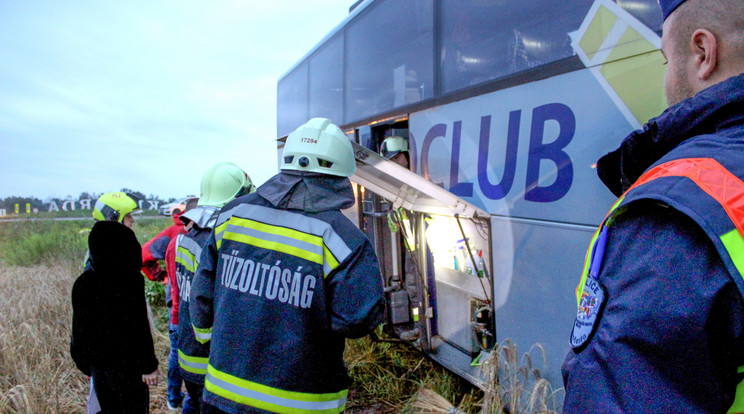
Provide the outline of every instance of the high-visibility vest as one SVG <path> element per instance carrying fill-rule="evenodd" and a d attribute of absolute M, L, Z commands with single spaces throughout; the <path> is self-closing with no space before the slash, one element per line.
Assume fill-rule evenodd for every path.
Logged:
<path fill-rule="evenodd" d="M 663 177 L 686 177 L 714 200 L 723 211 L 712 211 L 709 217 L 713 217 L 712 221 L 717 222 L 715 226 L 701 226 L 713 242 L 723 262 L 744 298 L 744 182 L 712 158 L 684 158 L 660 164 L 643 174 L 614 204 L 592 238 L 587 252 L 580 282 L 576 290 L 577 306 L 581 306 L 581 301 L 585 285 L 589 275 L 596 279 L 600 273 L 607 236 L 607 228 L 612 226 L 613 219 L 622 211 L 622 207 L 637 199 L 652 198 L 644 195 L 634 196 L 632 190 Z M 744 413 L 744 381 L 738 383 L 735 401 L 728 413 Z M 744 366 L 738 368 L 739 373 L 744 372 Z"/>

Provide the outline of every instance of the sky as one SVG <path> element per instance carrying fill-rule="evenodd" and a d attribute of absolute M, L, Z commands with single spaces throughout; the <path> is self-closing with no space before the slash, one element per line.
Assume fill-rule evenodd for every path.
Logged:
<path fill-rule="evenodd" d="M 345 18 L 354 0 L 226 0 L 202 1 L 180 0 L 73 0 L 1 0 L 0 5 L 0 197 L 17 196 L 76 198 L 82 192 L 103 193 L 127 188 L 165 198 L 198 194 L 202 174 L 217 162 L 228 161 L 238 164 L 258 185 L 277 173 L 276 147 L 276 87 L 278 79 Z"/>

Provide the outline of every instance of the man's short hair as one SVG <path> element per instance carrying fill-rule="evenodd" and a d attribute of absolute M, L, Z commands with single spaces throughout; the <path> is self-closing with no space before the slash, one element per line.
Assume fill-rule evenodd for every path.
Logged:
<path fill-rule="evenodd" d="M 682 2 L 673 11 L 675 20 L 674 33 L 668 33 L 672 38 L 673 47 L 684 55 L 689 54 L 688 45 L 693 33 L 700 28 L 709 30 L 721 41 L 725 42 L 732 52 L 729 56 L 736 55 L 741 56 L 744 51 L 744 7 L 742 7 L 741 0 L 687 0 Z"/>

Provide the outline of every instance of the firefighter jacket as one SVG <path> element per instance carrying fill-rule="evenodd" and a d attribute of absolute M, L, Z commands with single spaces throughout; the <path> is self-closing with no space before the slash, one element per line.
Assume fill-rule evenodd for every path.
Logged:
<path fill-rule="evenodd" d="M 185 235 L 179 235 L 176 240 L 175 281 L 177 287 L 179 308 L 178 325 L 178 360 L 184 380 L 203 385 L 206 372 L 209 353 L 209 343 L 203 343 L 196 340 L 189 313 L 189 296 L 194 274 L 198 266 L 203 246 L 210 237 L 216 216 L 217 210 L 213 208 L 201 206 L 194 208 L 180 217 L 186 224 L 193 222 L 191 227 Z M 210 219 L 214 214 L 214 220 Z"/>
<path fill-rule="evenodd" d="M 711 87 L 670 108 L 624 140 L 619 149 L 601 158 L 597 166 L 601 180 L 620 198 L 594 236 L 576 296 L 579 308 L 571 337 L 571 348 L 562 367 L 566 392 L 563 413 L 610 412 L 725 412 L 732 408 L 744 361 L 744 180 L 744 74 Z M 743 412 L 739 405 L 732 411 Z"/>
<path fill-rule="evenodd" d="M 219 216 L 213 235 L 205 245 L 190 295 L 190 315 L 198 338 L 212 341 L 205 385 L 204 402 L 230 413 L 276 412 L 309 413 L 338 413 L 344 410 L 350 380 L 342 357 L 346 338 L 359 338 L 371 332 L 384 318 L 384 302 L 381 275 L 371 242 L 339 210 L 354 205 L 349 179 L 319 174 L 282 171 L 259 188 L 256 193 L 244 196 L 225 206 Z"/>
<path fill-rule="evenodd" d="M 98 370 L 115 370 L 146 374 L 154 372 L 158 366 L 148 320 L 143 278 L 139 272 L 141 264 L 141 253 L 140 246 L 132 230 L 117 222 L 98 221 L 93 227 L 89 236 L 89 247 L 92 268 L 79 276 L 72 287 L 72 328 L 71 355 L 77 366 L 84 374 L 90 376 L 92 367 Z"/>

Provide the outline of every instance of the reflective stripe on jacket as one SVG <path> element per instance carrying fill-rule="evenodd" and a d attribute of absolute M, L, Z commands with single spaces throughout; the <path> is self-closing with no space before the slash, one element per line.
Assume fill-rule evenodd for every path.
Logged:
<path fill-rule="evenodd" d="M 371 332 L 383 319 L 384 307 L 381 278 L 375 254 L 368 239 L 337 209 L 313 213 L 275 208 L 258 194 L 251 194 L 226 205 L 216 222 L 214 234 L 205 245 L 191 294 L 192 324 L 197 328 L 211 331 L 211 349 L 207 371 L 204 401 L 229 412 L 253 412 L 254 408 L 277 412 L 298 413 L 337 413 L 343 411 L 350 381 L 343 360 L 345 338 L 358 338 Z"/>
<path fill-rule="evenodd" d="M 212 229 L 200 229 L 194 226 L 184 235 L 179 235 L 176 251 L 176 281 L 178 285 L 180 303 L 179 316 L 179 328 L 178 359 L 183 378 L 191 383 L 203 384 L 207 369 L 209 350 L 209 342 L 200 340 L 198 332 L 193 329 L 189 312 L 189 295 L 194 275 L 199 263 L 203 245 L 208 240 Z"/>

